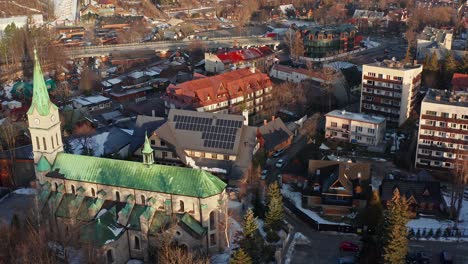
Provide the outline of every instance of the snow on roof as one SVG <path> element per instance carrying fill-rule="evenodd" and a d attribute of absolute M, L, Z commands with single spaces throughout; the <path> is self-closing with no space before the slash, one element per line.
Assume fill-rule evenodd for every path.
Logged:
<path fill-rule="evenodd" d="M 122 80 L 118 78 L 112 78 L 114 79 L 110 79 L 106 81 L 113 85 L 118 84 L 121 82 L 122 82 Z"/>
<path fill-rule="evenodd" d="M 334 110 L 324 115 L 327 116 L 337 117 L 339 118 L 348 119 L 358 121 L 369 123 L 379 124 L 385 121 L 385 118 L 380 116 L 373 116 L 361 113 L 356 113 L 348 112 L 344 110 Z"/>
<path fill-rule="evenodd" d="M 287 4 L 285 5 L 280 5 L 279 8 L 283 14 L 287 14 L 286 13 L 287 10 L 291 10 L 295 11 L 295 7 L 291 4 Z"/>
<path fill-rule="evenodd" d="M 104 96 L 100 95 L 94 95 L 96 96 L 79 97 L 72 100 L 75 101 L 83 106 L 91 105 L 94 104 L 98 104 L 104 102 L 111 100 L 110 99 Z"/>
<path fill-rule="evenodd" d="M 352 63 L 344 61 L 336 61 L 329 63 L 325 64 L 325 67 L 329 67 L 334 69 L 337 70 L 350 68 L 357 65 Z"/>
<path fill-rule="evenodd" d="M 136 79 L 138 79 L 144 76 L 144 73 L 140 71 L 135 71 L 137 72 L 131 72 L 133 73 L 129 74 L 129 77 Z"/>
<path fill-rule="evenodd" d="M 160 72 L 159 73 L 155 71 L 149 70 L 147 70 L 143 73 L 147 76 L 150 76 L 151 77 L 159 74 Z"/>
<path fill-rule="evenodd" d="M 106 81 L 102 81 L 101 84 L 106 87 L 111 87 L 112 85 L 112 84 Z"/>

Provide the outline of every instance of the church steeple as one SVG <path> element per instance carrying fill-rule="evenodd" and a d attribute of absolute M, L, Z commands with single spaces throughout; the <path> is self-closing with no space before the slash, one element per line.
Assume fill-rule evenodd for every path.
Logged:
<path fill-rule="evenodd" d="M 40 161 L 41 157 L 46 158 L 49 164 L 53 164 L 58 153 L 63 151 L 63 145 L 61 133 L 60 119 L 57 106 L 53 104 L 50 100 L 38 57 L 36 51 L 34 51 L 34 58 L 35 60 L 33 82 L 33 96 L 31 106 L 27 112 L 28 122 L 34 154 L 34 160 L 36 164 Z"/>
<path fill-rule="evenodd" d="M 154 163 L 153 150 L 149 142 L 149 140 L 147 136 L 147 134 L 145 131 L 145 142 L 142 151 L 143 160 L 143 164 L 148 165 L 148 166 Z"/>
<path fill-rule="evenodd" d="M 28 115 L 29 114 L 33 113 L 34 109 L 42 116 L 47 116 L 50 112 L 50 107 L 57 109 L 57 107 L 50 100 L 46 85 L 39 60 L 37 55 L 37 51 L 34 49 L 34 60 L 35 60 L 33 80 L 33 96 L 31 106 L 28 111 Z"/>

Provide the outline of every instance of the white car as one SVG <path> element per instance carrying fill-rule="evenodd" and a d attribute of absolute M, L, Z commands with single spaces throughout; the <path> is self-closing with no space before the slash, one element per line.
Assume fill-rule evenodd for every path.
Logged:
<path fill-rule="evenodd" d="M 263 170 L 261 173 L 261 179 L 264 180 L 265 180 L 268 174 L 268 170 Z"/>
<path fill-rule="evenodd" d="M 282 159 L 280 159 L 276 162 L 275 167 L 278 168 L 282 168 L 284 165 L 284 160 Z"/>

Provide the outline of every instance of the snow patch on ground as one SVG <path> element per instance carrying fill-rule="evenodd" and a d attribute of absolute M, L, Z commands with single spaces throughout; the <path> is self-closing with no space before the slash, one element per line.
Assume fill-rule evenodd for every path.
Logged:
<path fill-rule="evenodd" d="M 258 228 L 259 231 L 264 240 L 266 240 L 266 237 L 267 235 L 264 229 L 264 221 L 260 219 L 257 218 L 256 220 Z"/>
<path fill-rule="evenodd" d="M 89 139 L 89 146 L 87 146 L 94 150 L 94 156 L 99 157 L 103 155 L 104 153 L 104 145 L 109 135 L 109 132 L 102 132 L 104 133 L 97 134 L 93 136 Z M 69 141 L 74 154 L 81 155 L 82 151 L 83 148 L 79 138 L 75 138 Z"/>
<path fill-rule="evenodd" d="M 328 221 L 320 217 L 318 213 L 315 212 L 308 209 L 302 208 L 301 193 L 291 191 L 291 187 L 287 184 L 283 184 L 281 191 L 284 197 L 289 198 L 295 205 L 295 206 L 311 218 L 320 224 L 330 224 L 347 226 L 347 224 Z"/>
<path fill-rule="evenodd" d="M 230 209 L 236 209 L 242 206 L 242 203 L 237 201 L 229 200 L 228 207 Z"/>
<path fill-rule="evenodd" d="M 130 135 L 133 135 L 134 131 L 135 130 L 125 129 L 121 129 L 122 131 Z"/>
<path fill-rule="evenodd" d="M 294 248 L 296 244 L 309 244 L 310 242 L 302 233 L 298 232 L 299 233 L 295 233 L 291 243 L 286 254 L 284 263 L 287 264 L 291 263 L 292 255 L 294 251 Z"/>
<path fill-rule="evenodd" d="M 213 264 L 228 264 L 230 259 L 231 251 L 239 247 L 238 246 L 235 242 L 239 234 L 241 234 L 243 230 L 242 226 L 234 219 L 230 217 L 229 216 L 228 223 L 229 223 L 228 228 L 228 234 L 230 243 L 230 247 L 226 249 L 223 253 L 214 255 L 210 258 L 210 263 Z"/>
<path fill-rule="evenodd" d="M 4 84 L 4 88 L 3 89 L 5 93 L 5 95 L 8 99 L 12 99 L 11 90 L 12 92 L 13 87 L 13 83 L 6 83 L 8 84 Z"/>
<path fill-rule="evenodd" d="M 37 190 L 32 188 L 21 188 L 23 189 L 18 189 L 13 192 L 13 193 L 23 195 L 35 195 L 37 194 Z"/>

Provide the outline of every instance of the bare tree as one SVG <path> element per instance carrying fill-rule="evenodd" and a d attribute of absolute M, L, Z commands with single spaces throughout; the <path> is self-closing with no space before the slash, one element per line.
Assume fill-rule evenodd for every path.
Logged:
<path fill-rule="evenodd" d="M 95 135 L 96 131 L 95 127 L 89 122 L 89 121 L 85 120 L 76 124 L 73 130 L 73 136 L 75 136 L 81 146 L 83 154 L 92 156 L 93 154 L 93 147 L 94 143 L 91 136 Z"/>
<path fill-rule="evenodd" d="M 453 178 L 453 184 L 451 192 L 450 209 L 450 217 L 455 220 L 455 228 L 457 227 L 459 215 L 464 197 L 465 186 L 468 180 L 468 157 L 461 154 L 456 154 L 456 158 L 457 158 L 455 163 L 454 168 L 451 174 Z"/>
<path fill-rule="evenodd" d="M 299 133 L 307 137 L 307 142 L 308 142 L 316 135 L 318 127 L 319 122 L 322 116 L 322 114 L 318 112 L 316 113 L 315 113 L 305 121 L 301 128 L 300 127 Z"/>
<path fill-rule="evenodd" d="M 284 39 L 284 43 L 285 42 L 289 49 L 291 58 L 295 61 L 299 61 L 300 57 L 305 55 L 304 54 L 304 47 L 303 38 L 301 34 L 300 30 L 296 30 L 290 29 L 286 32 Z"/>
<path fill-rule="evenodd" d="M 0 127 L 0 149 L 4 148 L 9 152 L 10 164 L 8 168 L 10 178 L 9 179 L 10 183 L 14 186 L 16 185 L 16 181 L 14 176 L 15 174 L 16 152 L 15 152 L 17 136 L 19 135 L 20 127 L 15 123 L 11 122 L 11 118 L 7 118 Z"/>

